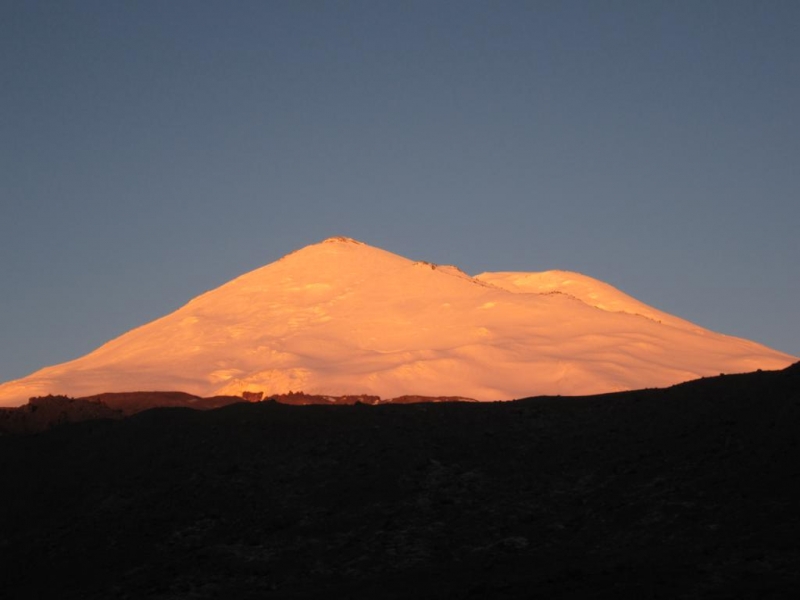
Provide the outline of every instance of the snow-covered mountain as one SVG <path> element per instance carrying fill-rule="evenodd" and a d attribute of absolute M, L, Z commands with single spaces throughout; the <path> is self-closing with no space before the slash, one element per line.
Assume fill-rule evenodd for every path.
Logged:
<path fill-rule="evenodd" d="M 336 395 L 347 394 L 459 396 L 490 400 L 545 394 L 573 395 L 669 385 L 701 376 L 785 367 L 798 359 L 753 342 L 715 333 L 648 306 L 606 284 L 578 273 L 555 271 L 540 273 L 484 273 L 473 278 L 455 267 L 416 262 L 347 238 L 332 238 L 297 251 L 193 299 L 179 310 L 120 336 L 79 359 L 39 370 L 24 378 L 0 384 L 0 407 L 24 404 L 29 397 L 48 394 L 80 396 L 112 391 L 177 390 L 205 396 L 261 391 L 266 395 L 296 391 Z"/>

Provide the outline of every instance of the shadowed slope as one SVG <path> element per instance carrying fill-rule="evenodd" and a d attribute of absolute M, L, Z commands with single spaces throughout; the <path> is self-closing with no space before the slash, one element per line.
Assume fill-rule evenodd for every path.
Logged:
<path fill-rule="evenodd" d="M 800 367 L 783 371 L 711 378 L 670 388 L 585 398 L 538 398 L 511 403 L 442 404 L 398 406 L 296 407 L 272 403 L 240 404 L 206 412 L 177 409 L 153 409 L 123 421 L 99 421 L 67 426 L 38 436 L 0 438 L 0 479 L 6 483 L 0 515 L 0 588 L 13 598 L 375 598 L 398 598 L 786 597 L 800 585 L 796 507 L 800 501 L 800 444 Z"/>

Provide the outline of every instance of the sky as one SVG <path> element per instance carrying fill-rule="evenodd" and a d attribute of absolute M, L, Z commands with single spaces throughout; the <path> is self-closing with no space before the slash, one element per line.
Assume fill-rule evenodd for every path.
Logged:
<path fill-rule="evenodd" d="M 412 259 L 459 266 L 467 272 L 575 270 L 611 284 L 642 301 L 715 331 L 750 339 L 800 357 L 800 242 L 800 35 L 800 3 L 793 1 L 420 1 L 71 1 L 3 0 L 0 14 L 0 382 L 81 356 L 114 337 L 175 310 L 199 294 L 328 236 L 348 236 Z"/>

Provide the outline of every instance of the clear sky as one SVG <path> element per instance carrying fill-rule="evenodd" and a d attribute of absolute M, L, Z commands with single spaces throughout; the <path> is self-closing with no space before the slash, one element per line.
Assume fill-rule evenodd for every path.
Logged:
<path fill-rule="evenodd" d="M 642 301 L 706 327 L 800 355 L 800 39 L 800 1 L 459 1 L 269 2 L 3 0 L 0 11 L 0 382 L 82 355 L 114 337 L 172 311 L 193 297 L 307 244 L 335 235 L 349 236 L 413 259 L 457 265 L 471 274 L 493 270 L 574 270 L 610 283 Z"/>

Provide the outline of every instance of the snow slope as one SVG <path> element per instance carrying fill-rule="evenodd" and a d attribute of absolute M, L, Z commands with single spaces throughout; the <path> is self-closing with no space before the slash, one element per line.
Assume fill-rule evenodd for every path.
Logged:
<path fill-rule="evenodd" d="M 388 398 L 402 395 L 463 396 L 484 400 L 505 399 L 542 394 L 583 394 L 668 385 L 706 375 L 783 368 L 798 359 L 749 341 L 714 333 L 645 305 L 606 284 L 579 274 L 560 271 L 540 273 L 484 273 L 473 278 L 454 267 L 417 262 L 347 238 L 332 238 L 297 251 L 195 298 L 178 310 L 112 340 L 84 357 L 37 371 L 30 376 L 0 385 L 0 406 L 23 405 L 29 397 L 51 393 L 81 396 L 111 391 L 178 390 L 205 396 L 262 390 L 266 395 L 300 390 L 317 394 L 373 394 Z"/>

